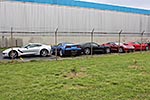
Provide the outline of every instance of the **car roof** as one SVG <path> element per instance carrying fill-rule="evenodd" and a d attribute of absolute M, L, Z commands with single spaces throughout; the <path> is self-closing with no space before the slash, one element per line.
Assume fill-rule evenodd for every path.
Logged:
<path fill-rule="evenodd" d="M 37 44 L 42 45 L 44 44 L 38 43 L 28 43 L 31 44 Z"/>
<path fill-rule="evenodd" d="M 85 44 L 91 43 L 95 43 L 98 44 L 95 42 L 85 42 L 87 43 L 82 43 Z"/>
<path fill-rule="evenodd" d="M 61 44 L 65 45 L 66 44 L 73 44 L 75 43 L 66 42 L 62 42 Z M 59 43 L 59 44 L 60 44 L 61 43 Z"/>

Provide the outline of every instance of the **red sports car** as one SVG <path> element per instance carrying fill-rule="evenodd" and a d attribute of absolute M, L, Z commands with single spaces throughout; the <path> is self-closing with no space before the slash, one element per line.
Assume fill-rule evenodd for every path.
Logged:
<path fill-rule="evenodd" d="M 120 43 L 120 47 L 118 42 L 109 42 L 105 44 L 103 44 L 101 45 L 108 46 L 110 47 L 112 52 L 117 52 L 121 53 L 126 52 L 133 52 L 134 51 L 134 47 L 130 45 L 126 44 Z"/>
<path fill-rule="evenodd" d="M 141 50 L 147 50 L 145 51 L 149 50 L 149 48 L 148 44 L 144 43 L 141 44 L 140 42 L 129 42 L 128 45 L 133 46 L 134 46 L 136 51 Z"/>

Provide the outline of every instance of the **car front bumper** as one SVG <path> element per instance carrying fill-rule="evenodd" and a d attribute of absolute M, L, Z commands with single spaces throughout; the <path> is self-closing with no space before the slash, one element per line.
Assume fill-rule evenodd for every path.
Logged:
<path fill-rule="evenodd" d="M 125 53 L 126 52 L 135 51 L 135 49 L 133 48 L 124 48 Z"/>
<path fill-rule="evenodd" d="M 2 52 L 2 57 L 9 57 L 8 53 Z"/>

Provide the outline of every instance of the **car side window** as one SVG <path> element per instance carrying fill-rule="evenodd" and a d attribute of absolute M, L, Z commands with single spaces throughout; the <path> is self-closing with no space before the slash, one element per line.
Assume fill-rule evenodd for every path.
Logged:
<path fill-rule="evenodd" d="M 37 44 L 36 43 L 35 47 L 39 47 L 43 45 Z"/>
<path fill-rule="evenodd" d="M 25 48 L 29 48 L 30 46 L 30 44 L 29 44 L 25 46 L 23 47 Z"/>
<path fill-rule="evenodd" d="M 33 44 L 32 44 L 28 46 L 28 48 L 32 48 L 36 46 Z"/>
<path fill-rule="evenodd" d="M 40 47 L 42 45 L 36 44 L 32 44 L 27 47 L 29 48 Z"/>

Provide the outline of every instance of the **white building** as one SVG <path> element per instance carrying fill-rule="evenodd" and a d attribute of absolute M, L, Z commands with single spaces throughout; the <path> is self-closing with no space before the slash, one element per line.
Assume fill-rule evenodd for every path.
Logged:
<path fill-rule="evenodd" d="M 123 30 L 123 32 L 130 33 L 140 33 L 143 31 L 147 32 L 145 33 L 150 33 L 150 11 L 148 10 L 133 8 L 123 7 L 110 5 L 93 3 L 71 0 L 9 0 L 11 1 L 6 1 L 0 2 L 0 31 L 10 31 L 10 28 L 13 27 L 13 30 L 19 32 L 23 31 L 28 32 L 32 32 L 55 31 L 58 27 L 60 32 L 91 32 L 94 27 L 95 31 L 96 32 L 100 32 L 117 33 L 121 30 Z"/>

